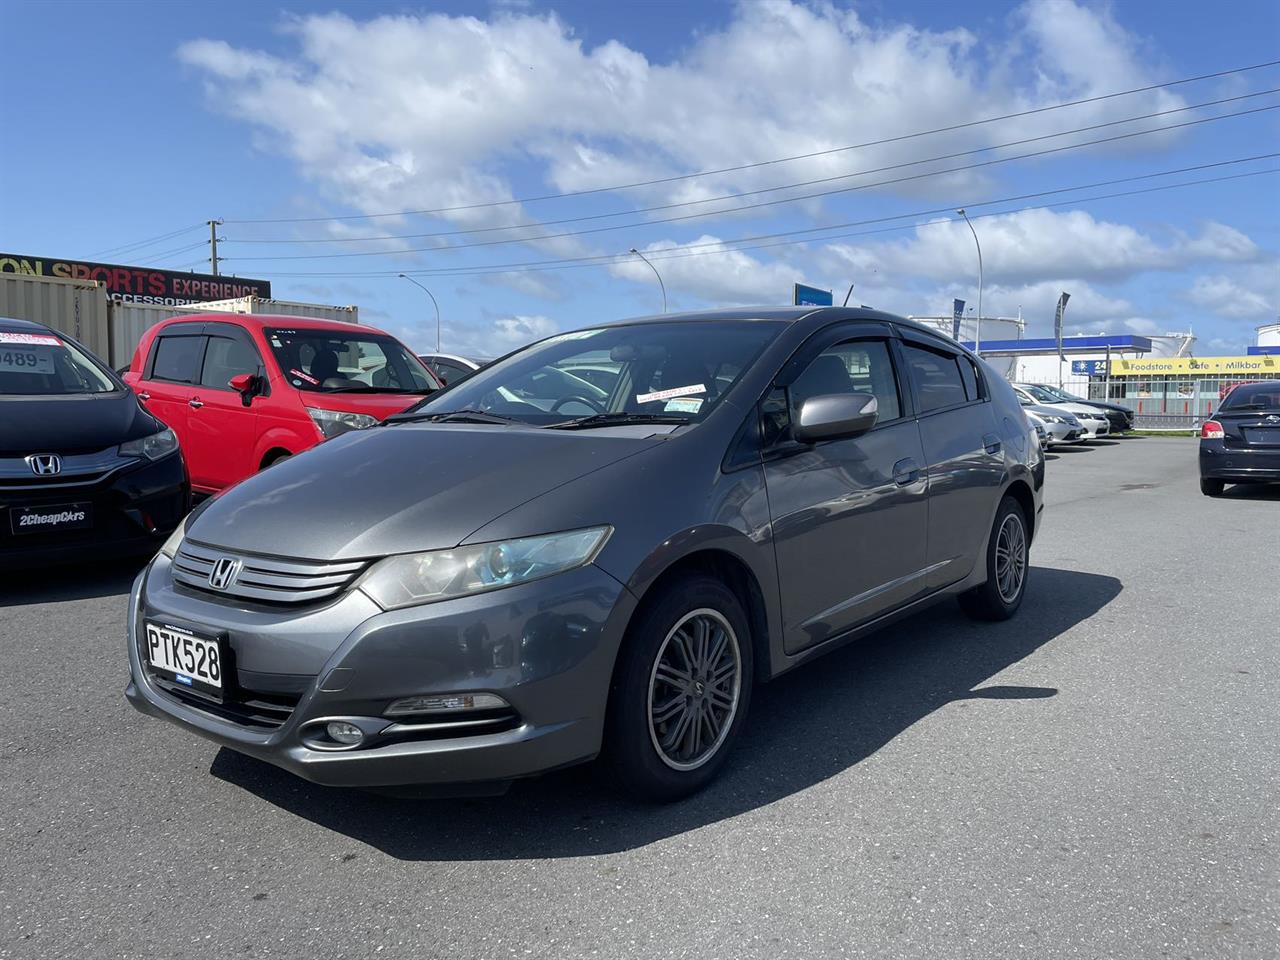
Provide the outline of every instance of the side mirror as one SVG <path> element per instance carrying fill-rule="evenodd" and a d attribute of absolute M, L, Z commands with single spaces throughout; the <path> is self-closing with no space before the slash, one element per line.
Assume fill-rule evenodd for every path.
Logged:
<path fill-rule="evenodd" d="M 801 407 L 798 420 L 793 427 L 793 436 L 801 443 L 813 443 L 823 440 L 852 438 L 865 433 L 874 427 L 878 419 L 878 404 L 874 395 L 866 393 L 847 393 L 815 396 L 804 401 Z"/>
<path fill-rule="evenodd" d="M 228 381 L 228 385 L 241 395 L 243 405 L 247 407 L 251 404 L 252 398 L 256 393 L 258 388 L 258 378 L 255 374 L 246 373 L 234 376 Z"/>

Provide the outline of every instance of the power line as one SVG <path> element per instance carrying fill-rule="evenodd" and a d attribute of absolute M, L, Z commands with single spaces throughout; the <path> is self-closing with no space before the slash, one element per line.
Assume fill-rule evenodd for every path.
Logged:
<path fill-rule="evenodd" d="M 93 259 L 132 251 L 150 246 L 181 235 L 204 226 L 203 223 L 175 230 L 155 237 L 118 246 L 92 255 Z"/>
<path fill-rule="evenodd" d="M 726 208 L 720 210 L 653 219 L 634 223 L 626 223 L 527 237 L 480 241 L 441 246 L 336 253 L 224 258 L 225 260 L 252 261 L 307 260 L 399 255 L 422 252 L 447 252 L 470 248 L 549 240 L 698 219 L 846 193 L 940 176 L 1107 143 L 1278 109 L 1280 104 L 1276 104 L 1137 131 L 969 164 L 863 184 Z"/>
<path fill-rule="evenodd" d="M 242 244 L 300 245 L 305 244 L 365 243 L 393 240 L 424 239 L 554 226 L 663 211 L 731 200 L 845 180 L 853 178 L 1003 149 L 1170 115 L 1280 93 L 1278 87 L 1221 99 L 1027 138 L 837 175 L 718 196 L 619 211 L 558 219 L 426 233 L 383 235 L 366 237 L 286 239 L 274 238 L 250 238 L 233 241 Z"/>
<path fill-rule="evenodd" d="M 1101 102 L 1115 98 L 1258 70 L 1280 65 L 1280 59 L 1265 62 L 1061 103 L 901 135 L 803 154 L 666 177 L 560 193 L 427 209 L 352 215 L 282 218 L 254 218 L 230 219 L 225 222 L 235 224 L 264 223 L 292 223 L 357 220 L 435 214 L 561 199 L 653 186 L 773 165 L 887 144 L 1009 120 L 1061 109 Z"/>
<path fill-rule="evenodd" d="M 155 254 L 149 254 L 137 265 L 142 266 L 153 265 L 159 261 L 192 250 L 203 247 L 207 247 L 209 241 L 205 240 L 201 240 L 194 243 L 181 247 Z"/>
<path fill-rule="evenodd" d="M 866 219 L 831 225 L 687 245 L 676 249 L 680 251 L 691 251 L 711 247 L 704 255 L 790 244 L 827 241 L 889 230 L 909 229 L 919 224 L 908 224 L 885 229 L 824 236 L 813 235 L 858 226 L 951 213 L 959 206 L 973 209 L 1102 187 L 1134 182 L 1280 157 L 1279 152 L 1171 169 L 1164 171 L 1040 191 L 983 201 L 953 202 L 944 206 L 902 214 Z M 402 272 L 422 276 L 450 276 L 481 275 L 485 273 L 514 273 L 574 266 L 591 266 L 622 262 L 628 257 L 620 253 L 582 257 L 512 263 L 412 270 L 335 272 L 313 271 L 274 274 L 283 277 L 366 277 L 391 276 Z M 1063 201 L 977 215 L 974 219 L 1049 207 L 1155 192 L 1166 189 L 1232 180 L 1280 171 L 1277 168 L 1119 192 L 1091 198 L 1071 198 Z M 649 254 L 656 260 L 683 258 L 684 254 L 663 256 L 662 250 Z"/>

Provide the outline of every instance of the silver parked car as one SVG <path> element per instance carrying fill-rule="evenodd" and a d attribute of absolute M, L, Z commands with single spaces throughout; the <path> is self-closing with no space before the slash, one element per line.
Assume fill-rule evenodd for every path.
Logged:
<path fill-rule="evenodd" d="M 1081 438 L 1085 440 L 1092 440 L 1108 435 L 1110 431 L 1109 419 L 1103 409 L 1078 401 L 1063 401 L 1040 386 L 1035 384 L 1013 383 L 1013 388 L 1020 402 L 1026 405 L 1031 405 L 1051 407 L 1059 414 L 1070 414 L 1078 420 L 1082 429 Z"/>
<path fill-rule="evenodd" d="M 608 754 L 624 787 L 637 795 L 671 800 L 712 780 L 742 731 L 754 687 L 895 619 L 951 596 L 977 619 L 1005 619 L 1018 611 L 1027 583 L 1029 546 L 1041 520 L 1044 459 L 1010 386 L 971 353 L 914 322 L 863 309 L 761 308 L 649 318 L 553 336 L 498 361 L 379 426 L 340 435 L 203 503 L 134 583 L 129 614 L 129 698 L 138 709 L 319 783 L 370 788 L 414 784 L 493 793 L 515 779 Z M 617 366 L 617 379 L 602 398 L 565 373 L 589 356 Z"/>
<path fill-rule="evenodd" d="M 1063 443 L 1083 443 L 1084 429 L 1080 421 L 1071 413 L 1062 409 L 1030 404 L 1020 398 L 1024 411 L 1031 422 L 1039 427 L 1044 434 L 1044 446 L 1050 446 Z"/>

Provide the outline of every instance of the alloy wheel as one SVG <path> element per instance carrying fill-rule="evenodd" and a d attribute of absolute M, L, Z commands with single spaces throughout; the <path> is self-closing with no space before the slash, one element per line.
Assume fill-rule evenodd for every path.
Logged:
<path fill-rule="evenodd" d="M 717 753 L 731 730 L 739 705 L 742 677 L 742 661 L 738 638 L 726 618 L 716 610 L 704 607 L 685 614 L 668 632 L 652 666 L 647 700 L 650 736 L 659 758 L 670 768 L 685 771 L 699 768 Z"/>
<path fill-rule="evenodd" d="M 1027 561 L 1027 544 L 1025 530 L 1021 517 L 1015 512 L 1006 516 L 997 534 L 995 565 L 997 588 L 1001 598 L 1006 603 L 1011 604 L 1017 599 L 1025 578 Z"/>

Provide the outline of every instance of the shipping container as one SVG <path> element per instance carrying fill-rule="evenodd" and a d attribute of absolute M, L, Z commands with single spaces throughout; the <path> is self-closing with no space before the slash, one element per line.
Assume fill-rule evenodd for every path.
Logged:
<path fill-rule="evenodd" d="M 0 276 L 0 316 L 42 323 L 78 341 L 104 361 L 110 363 L 110 351 L 108 301 L 104 286 L 96 281 L 62 279 L 3 272 Z"/>
<path fill-rule="evenodd" d="M 357 306 L 332 306 L 264 298 L 252 296 L 238 298 L 211 302 L 201 304 L 202 308 L 209 311 L 245 314 L 269 314 L 307 317 L 353 323 L 359 323 Z"/>

